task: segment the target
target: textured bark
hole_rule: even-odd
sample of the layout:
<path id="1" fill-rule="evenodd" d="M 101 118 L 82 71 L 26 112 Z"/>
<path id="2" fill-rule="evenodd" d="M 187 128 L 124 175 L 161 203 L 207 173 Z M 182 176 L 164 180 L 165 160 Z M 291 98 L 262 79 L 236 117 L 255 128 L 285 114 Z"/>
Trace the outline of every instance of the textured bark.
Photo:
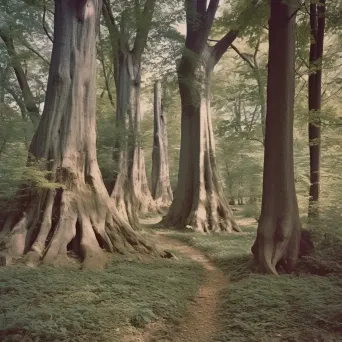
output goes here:
<path id="1" fill-rule="evenodd" d="M 123 53 L 121 50 L 120 57 L 116 62 L 115 74 L 117 103 L 116 116 L 117 126 L 119 133 L 115 146 L 116 154 L 115 158 L 119 166 L 119 173 L 115 176 L 115 182 L 111 197 L 115 200 L 118 209 L 121 214 L 134 228 L 139 229 L 138 213 L 144 213 L 155 209 L 155 204 L 151 194 L 148 185 L 143 151 L 141 147 L 140 136 L 140 124 L 141 120 L 140 103 L 140 62 L 134 63 L 132 53 Z"/>
<path id="2" fill-rule="evenodd" d="M 166 225 L 173 226 L 181 229 L 190 226 L 196 231 L 205 232 L 211 232 L 239 230 L 233 216 L 227 200 L 224 195 L 216 163 L 215 148 L 210 107 L 210 82 L 213 69 L 230 45 L 237 37 L 239 29 L 230 31 L 213 46 L 209 46 L 207 42 L 218 6 L 219 0 L 211 0 L 206 7 L 207 1 L 198 1 L 197 6 L 192 1 L 186 1 L 186 15 L 187 33 L 185 47 L 178 69 L 178 77 L 182 108 L 181 131 L 181 144 L 178 183 L 174 198 L 168 213 L 163 220 Z M 252 1 L 253 5 L 257 5 L 257 1 Z"/>
<path id="3" fill-rule="evenodd" d="M 30 146 L 30 162 L 37 160 L 43 161 L 46 169 L 51 172 L 50 181 L 61 184 L 55 189 L 33 189 L 21 192 L 19 212 L 7 219 L 4 229 L 6 249 L 2 253 L 2 261 L 21 258 L 29 265 L 35 266 L 41 262 L 49 264 L 64 264 L 70 261 L 70 252 L 76 253 L 81 259 L 84 267 L 93 268 L 102 268 L 108 260 L 108 252 L 135 252 L 156 253 L 155 248 L 146 243 L 120 216 L 104 185 L 97 162 L 96 149 L 96 91 L 95 87 L 96 77 L 96 33 L 99 22 L 101 0 L 81 0 L 75 1 L 61 0 L 55 2 L 54 40 L 45 107 L 39 126 Z"/>
<path id="4" fill-rule="evenodd" d="M 145 46 L 155 4 L 155 0 L 146 0 L 137 28 L 133 49 L 129 48 L 128 34 L 123 12 L 120 29 L 117 27 L 108 1 L 104 1 L 103 12 L 106 23 L 110 34 L 114 56 L 114 75 L 116 86 L 116 116 L 117 128 L 120 133 L 119 138 L 116 139 L 115 146 L 114 158 L 119 166 L 119 171 L 114 176 L 114 186 L 111 196 L 115 201 L 118 209 L 120 213 L 135 229 L 139 229 L 138 217 L 138 213 L 144 213 L 155 210 L 155 204 L 148 186 L 144 157 L 139 135 L 140 131 L 141 114 L 140 109 L 141 75 L 141 56 Z M 140 12 L 140 5 L 137 3 L 136 11 Z"/>
<path id="5" fill-rule="evenodd" d="M 9 36 L 5 34 L 5 32 L 0 30 L 0 36 L 4 42 L 9 56 L 10 56 L 13 68 L 19 85 L 22 92 L 23 97 L 26 108 L 29 116 L 35 128 L 37 128 L 39 123 L 40 117 L 39 109 L 36 103 L 25 74 L 17 54 L 14 44 L 13 39 Z"/>
<path id="6" fill-rule="evenodd" d="M 310 5 L 310 32 L 311 36 L 310 43 L 310 58 L 309 62 L 310 70 L 308 85 L 309 113 L 309 122 L 308 127 L 310 159 L 310 178 L 309 201 L 309 217 L 317 217 L 319 213 L 319 207 L 318 207 L 320 187 L 320 154 L 321 124 L 320 120 L 321 100 L 322 74 L 322 63 L 324 39 L 325 21 L 325 0 L 320 0 L 318 4 L 312 3 Z"/>
<path id="7" fill-rule="evenodd" d="M 277 266 L 281 263 L 289 272 L 295 267 L 299 253 L 300 237 L 300 230 L 301 226 L 295 189 L 293 149 L 293 133 L 295 74 L 295 28 L 296 8 L 284 3 L 280 0 L 271 0 L 271 15 L 269 23 L 269 47 L 266 124 L 264 168 L 262 206 L 256 240 L 252 249 L 259 266 L 260 271 L 277 275 Z"/>
<path id="8" fill-rule="evenodd" d="M 188 226 L 197 231 L 204 232 L 217 232 L 221 231 L 228 232 L 239 229 L 234 219 L 227 200 L 224 195 L 216 163 L 215 147 L 210 108 L 210 86 L 211 76 L 214 68 L 228 48 L 236 38 L 241 27 L 230 31 L 213 46 L 209 46 L 207 42 L 218 6 L 220 0 L 211 0 L 207 7 L 207 1 L 202 0 L 197 2 L 186 1 L 186 18 L 187 32 L 185 46 L 180 63 L 177 70 L 182 109 L 181 128 L 181 143 L 178 182 L 173 201 L 168 213 L 163 220 L 166 225 L 173 226 L 182 229 Z M 252 5 L 241 14 L 245 19 L 259 2 L 257 0 L 253 0 Z M 246 25 L 246 20 L 241 20 L 242 25 Z M 240 22 L 239 17 L 236 22 Z"/>
<path id="9" fill-rule="evenodd" d="M 215 60 L 212 48 L 206 47 L 202 54 L 202 58 L 194 64 L 184 53 L 178 71 L 179 84 L 182 106 L 181 133 L 181 147 L 178 182 L 174 200 L 164 221 L 168 225 L 180 228 L 191 226 L 194 230 L 202 232 L 214 232 L 238 230 L 230 208 L 223 192 L 216 163 L 215 148 L 210 107 L 210 80 Z"/>
<path id="10" fill-rule="evenodd" d="M 173 193 L 171 187 L 169 173 L 168 146 L 167 122 L 162 103 L 162 87 L 160 82 L 156 82 L 154 86 L 154 133 L 152 157 L 152 195 L 156 202 L 158 207 L 162 209 L 167 207 L 171 204 L 173 197 Z"/>

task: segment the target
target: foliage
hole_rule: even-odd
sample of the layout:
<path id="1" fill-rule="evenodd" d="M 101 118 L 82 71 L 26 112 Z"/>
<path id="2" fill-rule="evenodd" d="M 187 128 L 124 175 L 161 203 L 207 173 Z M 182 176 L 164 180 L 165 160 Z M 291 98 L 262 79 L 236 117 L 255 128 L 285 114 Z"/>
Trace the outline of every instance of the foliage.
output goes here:
<path id="1" fill-rule="evenodd" d="M 256 224 L 245 223 L 241 213 L 238 217 L 241 226 L 248 225 L 242 228 L 245 233 L 226 236 L 213 235 L 208 236 L 192 233 L 173 233 L 171 236 L 182 240 L 204 252 L 220 267 L 230 275 L 230 286 L 222 293 L 220 314 L 221 331 L 212 341 L 283 341 L 339 341 L 342 327 L 342 305 L 340 299 L 342 292 L 342 261 L 341 256 L 342 238 L 338 243 L 334 232 L 334 241 L 328 238 L 321 240 L 315 236 L 316 252 L 308 259 L 302 260 L 297 274 L 285 275 L 277 277 L 252 273 L 248 263 L 251 257 L 250 249 L 256 234 Z M 335 221 L 334 230 L 342 231 Z M 333 269 L 332 265 L 340 265 Z M 322 270 L 325 272 L 323 277 Z"/>
<path id="2" fill-rule="evenodd" d="M 158 319 L 165 319 L 174 324 L 182 317 L 187 301 L 193 297 L 201 280 L 201 270 L 198 265 L 181 258 L 177 262 L 167 261 L 161 261 L 150 263 L 143 263 L 133 260 L 118 258 L 103 272 L 94 272 L 71 269 L 52 268 L 43 266 L 36 270 L 23 267 L 1 268 L 0 273 L 1 311 L 0 316 L 0 341 L 96 341 L 119 341 L 130 326 L 142 327 L 151 321 Z"/>

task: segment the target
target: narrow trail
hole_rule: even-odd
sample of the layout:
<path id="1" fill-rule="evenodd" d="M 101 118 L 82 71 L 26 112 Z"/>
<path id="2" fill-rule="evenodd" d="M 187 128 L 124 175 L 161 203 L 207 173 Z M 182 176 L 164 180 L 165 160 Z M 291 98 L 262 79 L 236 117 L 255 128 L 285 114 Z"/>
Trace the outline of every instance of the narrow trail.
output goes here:
<path id="1" fill-rule="evenodd" d="M 155 235 L 159 246 L 165 249 L 179 252 L 191 259 L 201 264 L 205 270 L 205 275 L 204 280 L 197 294 L 188 306 L 186 314 L 179 326 L 171 334 L 171 342 L 211 342 L 214 334 L 219 331 L 220 327 L 217 314 L 220 300 L 220 292 L 228 285 L 228 279 L 203 253 L 189 246 L 182 242 L 166 236 L 167 232 L 158 231 Z M 153 340 L 148 338 L 144 341 L 149 342 Z"/>
<path id="2" fill-rule="evenodd" d="M 191 302 L 187 306 L 187 310 L 180 324 L 176 326 L 168 326 L 168 322 L 162 320 L 148 325 L 145 330 L 137 334 L 132 339 L 132 335 L 123 340 L 123 342 L 157 342 L 161 341 L 158 337 L 158 332 L 167 329 L 167 337 L 162 337 L 162 342 L 212 342 L 214 337 L 220 330 L 220 324 L 218 312 L 220 305 L 220 294 L 228 285 L 228 277 L 213 264 L 205 254 L 181 241 L 172 238 L 168 236 L 171 231 L 163 230 L 154 230 L 154 233 L 148 236 L 162 249 L 177 252 L 202 265 L 205 271 L 204 278 L 198 292 Z M 160 217 L 149 217 L 141 220 L 142 225 L 147 228 L 151 228 L 160 221 Z M 236 215 L 239 226 L 247 226 L 255 223 L 255 219 Z"/>

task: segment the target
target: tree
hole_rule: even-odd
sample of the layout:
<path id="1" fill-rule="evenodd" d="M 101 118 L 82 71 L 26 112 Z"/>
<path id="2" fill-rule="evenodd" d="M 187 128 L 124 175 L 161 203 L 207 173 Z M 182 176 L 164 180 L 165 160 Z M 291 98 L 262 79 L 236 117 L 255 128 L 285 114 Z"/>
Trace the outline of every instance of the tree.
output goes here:
<path id="1" fill-rule="evenodd" d="M 96 77 L 96 37 L 101 9 L 101 0 L 79 0 L 71 2 L 67 0 L 55 0 L 54 40 L 45 106 L 39 126 L 32 140 L 29 152 L 29 164 L 39 163 L 50 179 L 45 186 L 37 189 L 26 184 L 17 195 L 19 209 L 8 218 L 3 230 L 5 249 L 2 255 L 2 263 L 24 256 L 24 261 L 29 265 L 36 265 L 41 262 L 49 264 L 63 264 L 70 261 L 69 252 L 76 253 L 82 260 L 84 267 L 95 268 L 102 268 L 108 259 L 106 252 L 131 252 L 136 251 L 150 253 L 157 251 L 149 245 L 121 218 L 107 192 L 103 182 L 97 162 L 96 149 L 95 105 L 96 93 L 95 85 Z"/>
<path id="2" fill-rule="evenodd" d="M 152 197 L 156 200 L 158 208 L 165 208 L 170 204 L 173 198 L 173 195 L 170 183 L 168 153 L 168 143 L 167 124 L 162 101 L 162 87 L 161 83 L 157 81 L 154 86 L 154 133 L 152 157 Z"/>
<path id="3" fill-rule="evenodd" d="M 197 231 L 206 232 L 239 230 L 235 221 L 228 203 L 224 195 L 218 172 L 215 154 L 214 138 L 210 108 L 210 83 L 213 69 L 230 45 L 236 38 L 239 32 L 239 28 L 231 30 L 213 46 L 207 44 L 219 3 L 219 0 L 211 0 L 208 5 L 206 0 L 200 0 L 196 2 L 185 0 L 186 14 L 186 25 L 187 29 L 185 47 L 177 70 L 180 94 L 182 105 L 181 136 L 181 144 L 178 182 L 174 199 L 168 213 L 163 219 L 166 225 L 182 228 L 188 225 Z M 243 14 L 249 13 L 250 7 Z"/>
<path id="4" fill-rule="evenodd" d="M 252 248 L 253 253 L 258 263 L 260 271 L 273 274 L 277 274 L 276 268 L 281 261 L 289 272 L 295 267 L 299 253 L 301 229 L 295 186 L 293 148 L 293 130 L 295 83 L 296 7 L 292 3 L 286 4 L 281 0 L 270 0 L 271 11 L 269 23 L 269 48 L 266 122 L 262 204 L 256 240 Z"/>
<path id="5" fill-rule="evenodd" d="M 309 217 L 318 217 L 318 206 L 320 186 L 320 154 L 321 124 L 320 120 L 321 100 L 322 96 L 321 92 L 322 84 L 322 62 L 324 41 L 325 21 L 325 0 L 321 0 L 317 3 L 310 2 L 310 46 L 309 69 L 308 91 L 309 119 L 308 129 L 309 139 L 310 163 L 310 179 L 309 202 Z"/>
<path id="6" fill-rule="evenodd" d="M 141 9 L 139 0 L 134 2 L 135 37 L 133 39 L 133 47 L 130 46 L 131 38 L 129 33 L 131 29 L 128 25 L 129 19 L 128 9 L 124 8 L 121 18 L 120 25 L 117 26 L 109 0 L 104 0 L 103 13 L 110 37 L 114 59 L 114 75 L 116 90 L 116 113 L 117 129 L 120 133 L 115 143 L 115 151 L 114 156 L 120 172 L 114 176 L 114 185 L 111 195 L 114 199 L 121 215 L 135 228 L 139 228 L 137 213 L 153 209 L 154 203 L 148 185 L 146 174 L 144 156 L 139 139 L 141 118 L 140 104 L 141 82 L 141 58 L 147 42 L 148 35 L 152 20 L 156 0 L 146 0 L 143 10 Z"/>
<path id="7" fill-rule="evenodd" d="M 29 116 L 34 126 L 37 127 L 40 119 L 40 115 L 38 106 L 37 106 L 33 95 L 20 61 L 19 59 L 14 45 L 13 38 L 12 38 L 2 30 L 0 30 L 0 36 L 5 44 L 9 56 L 10 56 L 13 68 L 19 85 L 22 92 L 23 97 L 25 106 Z"/>

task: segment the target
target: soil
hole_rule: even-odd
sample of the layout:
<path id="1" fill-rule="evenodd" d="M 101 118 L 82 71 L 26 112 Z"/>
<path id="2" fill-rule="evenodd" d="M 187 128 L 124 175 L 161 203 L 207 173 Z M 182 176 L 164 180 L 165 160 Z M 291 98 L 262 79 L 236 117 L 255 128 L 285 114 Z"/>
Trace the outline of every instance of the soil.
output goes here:
<path id="1" fill-rule="evenodd" d="M 201 252 L 193 248 L 178 240 L 165 236 L 170 232 L 166 231 L 157 230 L 153 237 L 158 242 L 158 246 L 163 249 L 181 253 L 183 255 L 201 264 L 205 271 L 204 279 L 197 294 L 188 305 L 186 315 L 179 325 L 172 327 L 165 326 L 165 322 L 160 321 L 148 325 L 143 332 L 124 337 L 124 342 L 206 342 L 210 342 L 215 334 L 219 331 L 220 325 L 218 318 L 218 314 L 221 291 L 228 285 L 228 278 Z M 159 332 L 162 330 L 167 330 L 166 336 L 164 335 L 161 341 Z M 141 223 L 150 225 L 154 223 L 152 218 Z"/>

